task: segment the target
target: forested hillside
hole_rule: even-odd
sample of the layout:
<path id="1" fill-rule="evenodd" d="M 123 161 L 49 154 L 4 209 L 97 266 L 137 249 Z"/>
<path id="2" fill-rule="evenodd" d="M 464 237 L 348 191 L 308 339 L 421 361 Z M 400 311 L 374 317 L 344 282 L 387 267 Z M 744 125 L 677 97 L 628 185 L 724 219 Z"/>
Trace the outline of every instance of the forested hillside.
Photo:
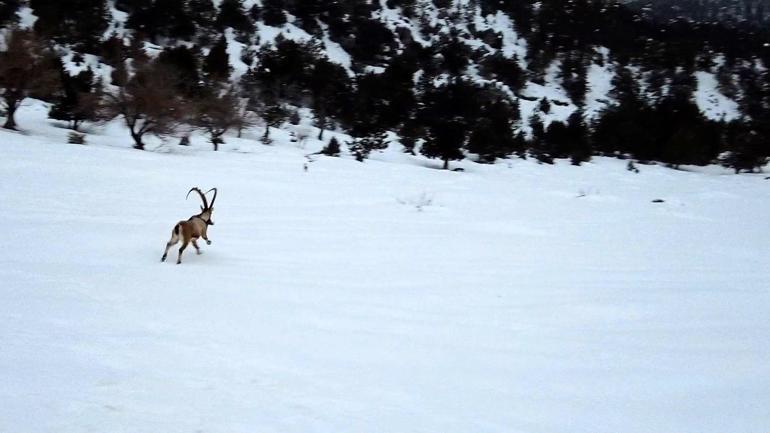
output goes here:
<path id="1" fill-rule="evenodd" d="M 770 8 L 765 0 L 626 0 L 628 4 L 637 9 L 643 9 L 646 17 L 649 18 L 674 20 L 679 19 L 685 19 L 697 23 L 719 23 L 726 26 L 767 31 L 767 27 L 770 22 Z"/>
<path id="2" fill-rule="evenodd" d="M 759 2 L 740 2 L 745 6 L 701 8 L 694 2 L 685 9 L 705 14 L 696 21 L 668 15 L 685 7 L 655 4 L 649 7 L 599 0 L 500 1 L 496 0 L 355 0 L 336 2 L 317 0 L 0 0 L 0 24 L 7 39 L 0 57 L 0 89 L 8 128 L 24 128 L 15 122 L 14 111 L 27 96 L 52 102 L 51 118 L 68 122 L 75 130 L 83 123 L 122 118 L 137 149 L 144 148 L 144 138 L 151 134 L 183 136 L 192 126 L 207 132 L 216 150 L 228 131 L 239 131 L 257 123 L 265 128 L 263 142 L 270 143 L 270 128 L 300 121 L 300 112 L 310 116 L 320 138 L 326 129 L 343 129 L 355 138 L 346 147 L 359 159 L 384 146 L 399 146 L 446 162 L 469 157 L 484 163 L 515 156 L 547 162 L 566 157 L 576 165 L 600 153 L 674 165 L 720 162 L 739 171 L 761 168 L 770 152 L 770 38 L 756 27 L 730 24 L 739 18 L 762 23 L 767 14 Z"/>

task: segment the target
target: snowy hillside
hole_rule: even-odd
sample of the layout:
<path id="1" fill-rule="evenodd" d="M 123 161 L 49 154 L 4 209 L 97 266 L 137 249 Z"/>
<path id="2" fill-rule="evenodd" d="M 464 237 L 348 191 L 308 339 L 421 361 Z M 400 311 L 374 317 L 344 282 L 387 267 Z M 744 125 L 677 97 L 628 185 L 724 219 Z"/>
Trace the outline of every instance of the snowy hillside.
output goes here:
<path id="1" fill-rule="evenodd" d="M 90 130 L 88 146 L 65 145 L 67 131 L 46 121 L 47 107 L 35 102 L 23 107 L 19 118 L 27 133 L 0 131 L 0 219 L 6 226 L 0 257 L 0 432 L 411 432 L 760 433 L 770 425 L 770 326 L 767 263 L 770 252 L 768 181 L 758 174 L 735 176 L 714 167 L 681 171 L 639 164 L 640 174 L 626 171 L 626 161 L 598 157 L 578 168 L 562 161 L 550 166 L 514 158 L 491 166 L 459 161 L 464 173 L 433 169 L 439 162 L 389 149 L 360 164 L 350 158 L 304 157 L 322 144 L 311 139 L 302 149 L 277 130 L 273 147 L 251 140 L 261 130 L 248 131 L 243 140 L 228 136 L 221 152 L 215 152 L 196 134 L 191 148 L 153 142 L 146 153 L 132 150 L 125 130 L 116 123 Z M 188 248 L 182 266 L 158 261 L 173 224 L 197 211 L 198 203 L 183 196 L 194 185 L 220 188 L 208 245 L 198 257 Z"/>
<path id="2" fill-rule="evenodd" d="M 673 166 L 721 163 L 740 171 L 757 171 L 770 158 L 770 35 L 738 26 L 724 26 L 718 19 L 696 22 L 657 19 L 642 10 L 609 0 L 574 1 L 414 0 L 351 0 L 344 2 L 277 0 L 40 0 L 0 3 L 0 66 L 0 97 L 6 129 L 17 129 L 13 112 L 22 99 L 35 97 L 53 104 L 49 117 L 78 124 L 124 116 L 127 103 L 155 97 L 156 113 L 138 112 L 141 122 L 158 125 L 152 133 L 182 137 L 188 128 L 216 122 L 219 130 L 249 123 L 278 127 L 300 114 L 313 126 L 344 132 L 363 142 L 384 146 L 381 136 L 399 137 L 407 151 L 447 161 L 468 158 L 490 164 L 513 155 L 533 157 L 546 164 L 561 159 L 580 164 L 598 155 L 616 155 L 643 161 L 659 161 Z M 756 4 L 750 14 L 730 12 L 728 16 L 764 15 Z M 134 136 L 136 148 L 143 148 L 143 136 Z"/>

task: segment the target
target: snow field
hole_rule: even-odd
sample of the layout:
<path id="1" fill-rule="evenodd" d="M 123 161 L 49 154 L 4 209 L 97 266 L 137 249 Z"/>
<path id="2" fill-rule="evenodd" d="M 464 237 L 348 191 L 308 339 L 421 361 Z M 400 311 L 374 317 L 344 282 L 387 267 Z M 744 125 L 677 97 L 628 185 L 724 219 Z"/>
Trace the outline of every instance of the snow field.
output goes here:
<path id="1" fill-rule="evenodd" d="M 210 152 L 201 136 L 193 136 L 193 148 L 179 148 L 173 141 L 147 152 L 129 150 L 130 138 L 117 123 L 91 129 L 87 146 L 65 145 L 67 132 L 45 121 L 45 107 L 34 103 L 24 107 L 18 121 L 27 133 L 0 132 L 0 217 L 6 232 L 0 255 L 0 432 L 379 432 L 764 432 L 770 422 L 770 325 L 767 269 L 770 238 L 767 228 L 768 182 L 760 175 L 734 176 L 714 167 L 684 171 L 641 165 L 639 175 L 625 171 L 625 161 L 600 158 L 582 167 L 515 160 L 488 166 L 462 161 L 463 174 L 433 169 L 441 163 L 401 154 L 396 146 L 362 164 L 348 158 L 317 157 L 304 172 L 305 155 L 322 144 L 310 139 L 305 150 L 288 141 L 285 131 L 273 130 L 274 147 L 227 136 L 223 152 Z M 174 223 L 198 211 L 198 201 L 183 197 L 191 186 L 219 187 L 210 244 L 199 257 L 189 247 L 180 266 L 159 260 Z M 262 135 L 258 127 L 244 136 Z"/>

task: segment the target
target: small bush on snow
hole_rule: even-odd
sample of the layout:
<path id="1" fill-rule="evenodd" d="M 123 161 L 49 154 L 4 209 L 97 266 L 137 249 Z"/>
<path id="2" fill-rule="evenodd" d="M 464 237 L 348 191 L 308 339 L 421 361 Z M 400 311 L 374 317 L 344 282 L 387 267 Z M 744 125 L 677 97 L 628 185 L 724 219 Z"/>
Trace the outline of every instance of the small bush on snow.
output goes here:
<path id="1" fill-rule="evenodd" d="M 434 201 L 433 197 L 427 193 L 423 192 L 417 196 L 400 199 L 397 199 L 398 202 L 403 205 L 412 206 L 416 208 L 418 212 L 421 212 L 424 208 L 432 205 Z"/>
<path id="2" fill-rule="evenodd" d="M 69 133 L 68 138 L 68 143 L 71 144 L 78 144 L 82 145 L 86 144 L 86 138 L 85 134 L 78 133 L 73 131 Z"/>
<path id="3" fill-rule="evenodd" d="M 320 153 L 329 156 L 336 157 L 340 155 L 341 150 L 340 145 L 336 138 L 332 137 L 328 144 L 320 151 Z"/>

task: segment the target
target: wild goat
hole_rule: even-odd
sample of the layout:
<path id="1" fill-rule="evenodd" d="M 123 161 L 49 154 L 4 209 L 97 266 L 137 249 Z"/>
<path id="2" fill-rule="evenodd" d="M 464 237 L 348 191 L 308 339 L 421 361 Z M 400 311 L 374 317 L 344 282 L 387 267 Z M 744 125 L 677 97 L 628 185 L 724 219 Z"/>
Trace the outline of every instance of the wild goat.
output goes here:
<path id="1" fill-rule="evenodd" d="M 214 225 L 212 218 L 213 206 L 217 196 L 217 189 L 213 188 L 205 193 L 215 191 L 210 205 L 207 203 L 206 196 L 199 188 L 195 187 L 187 193 L 186 200 L 192 191 L 196 191 L 200 196 L 203 203 L 200 213 L 191 217 L 187 220 L 178 222 L 174 227 L 172 231 L 171 238 L 167 243 L 164 253 L 161 259 L 162 263 L 166 260 L 169 248 L 182 240 L 182 244 L 179 250 L 177 264 L 181 264 L 181 257 L 183 252 L 189 243 L 192 242 L 197 254 L 201 254 L 200 249 L 197 243 L 197 238 L 202 237 L 209 246 L 211 243 L 207 236 L 207 229 L 209 225 Z"/>

